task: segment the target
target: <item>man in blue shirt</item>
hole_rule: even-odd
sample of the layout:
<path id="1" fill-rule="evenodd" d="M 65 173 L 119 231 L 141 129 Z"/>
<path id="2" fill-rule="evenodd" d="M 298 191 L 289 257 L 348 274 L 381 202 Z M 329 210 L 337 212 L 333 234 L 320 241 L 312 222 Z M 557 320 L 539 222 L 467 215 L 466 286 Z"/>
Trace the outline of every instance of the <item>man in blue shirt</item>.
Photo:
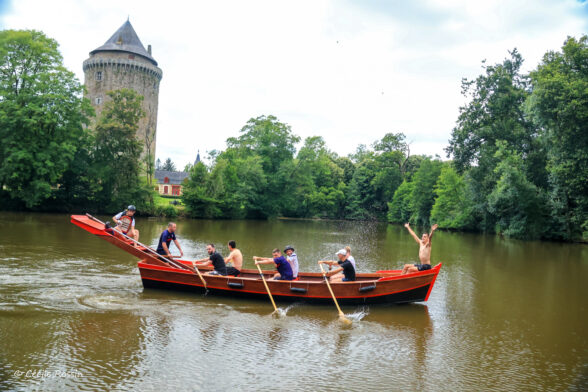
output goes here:
<path id="1" fill-rule="evenodd" d="M 293 272 L 289 262 L 282 256 L 281 251 L 277 248 L 275 248 L 272 253 L 273 258 L 266 258 L 254 256 L 255 264 L 275 264 L 278 272 L 274 275 L 273 280 L 293 280 Z"/>
<path id="2" fill-rule="evenodd" d="M 172 240 L 180 251 L 180 257 L 183 257 L 183 252 L 179 243 L 176 238 L 175 234 L 176 228 L 176 224 L 169 221 L 167 229 L 163 231 L 160 237 L 157 249 L 157 253 L 163 256 L 170 258 L 172 257 L 169 247 Z"/>

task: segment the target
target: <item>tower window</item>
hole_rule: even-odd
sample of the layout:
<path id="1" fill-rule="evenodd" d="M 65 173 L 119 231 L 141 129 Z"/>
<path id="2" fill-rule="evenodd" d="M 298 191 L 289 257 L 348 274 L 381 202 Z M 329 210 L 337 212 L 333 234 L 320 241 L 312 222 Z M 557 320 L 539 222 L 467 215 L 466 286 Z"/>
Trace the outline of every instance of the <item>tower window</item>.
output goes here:
<path id="1" fill-rule="evenodd" d="M 95 80 L 97 81 L 101 81 L 102 79 L 102 71 L 97 71 L 95 74 Z"/>
<path id="2" fill-rule="evenodd" d="M 128 57 L 129 59 L 133 59 L 136 57 L 132 54 L 129 54 Z"/>
<path id="3" fill-rule="evenodd" d="M 100 97 L 96 97 L 95 99 L 95 103 L 96 105 L 100 105 L 102 102 L 102 98 Z"/>

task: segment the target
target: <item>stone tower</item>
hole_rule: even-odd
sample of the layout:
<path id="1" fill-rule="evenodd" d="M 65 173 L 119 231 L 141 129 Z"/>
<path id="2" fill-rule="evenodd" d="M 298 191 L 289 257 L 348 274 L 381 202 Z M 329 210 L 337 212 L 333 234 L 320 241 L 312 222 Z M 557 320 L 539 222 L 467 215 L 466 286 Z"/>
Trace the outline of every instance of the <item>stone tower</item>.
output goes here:
<path id="1" fill-rule="evenodd" d="M 86 96 L 91 102 L 96 112 L 97 119 L 100 115 L 105 100 L 110 98 L 105 94 L 110 91 L 125 88 L 132 89 L 144 97 L 143 108 L 145 115 L 140 121 L 137 133 L 137 138 L 143 146 L 143 157 L 149 156 L 150 162 L 154 163 L 155 151 L 159 85 L 162 77 L 162 71 L 151 54 L 151 44 L 146 51 L 128 19 L 104 44 L 90 52 L 90 57 L 82 63 L 85 78 Z"/>

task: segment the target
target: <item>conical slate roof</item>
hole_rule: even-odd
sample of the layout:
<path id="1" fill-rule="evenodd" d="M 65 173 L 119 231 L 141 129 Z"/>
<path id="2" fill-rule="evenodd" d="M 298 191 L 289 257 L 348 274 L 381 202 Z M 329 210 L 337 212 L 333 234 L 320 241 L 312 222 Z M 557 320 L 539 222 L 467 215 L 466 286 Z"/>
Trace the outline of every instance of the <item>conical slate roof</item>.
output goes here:
<path id="1" fill-rule="evenodd" d="M 151 55 L 147 52 L 129 21 L 128 19 L 106 42 L 105 44 L 90 52 L 91 55 L 97 52 L 108 51 L 121 51 L 139 55 L 148 59 L 157 67 L 157 63 Z"/>

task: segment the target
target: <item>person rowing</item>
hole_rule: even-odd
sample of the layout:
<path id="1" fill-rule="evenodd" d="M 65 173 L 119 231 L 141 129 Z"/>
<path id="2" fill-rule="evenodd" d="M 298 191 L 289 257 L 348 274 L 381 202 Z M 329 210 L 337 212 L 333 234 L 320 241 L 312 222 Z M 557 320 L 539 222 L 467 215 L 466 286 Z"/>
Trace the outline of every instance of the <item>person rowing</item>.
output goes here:
<path id="1" fill-rule="evenodd" d="M 234 240 L 230 240 L 227 245 L 230 253 L 225 259 L 225 262 L 227 266 L 227 274 L 229 275 L 238 276 L 241 272 L 243 262 L 243 258 L 242 254 L 240 250 L 236 248 L 236 243 Z M 231 264 L 229 267 L 229 262 Z"/>
<path id="2" fill-rule="evenodd" d="M 175 232 L 177 227 L 175 223 L 169 221 L 167 229 L 163 231 L 160 237 L 157 249 L 157 253 L 163 256 L 170 258 L 172 257 L 169 247 L 172 241 L 173 241 L 176 246 L 180 252 L 180 257 L 183 257 L 183 252 L 179 243 L 176 238 Z"/>
<path id="3" fill-rule="evenodd" d="M 324 261 L 319 261 L 318 264 L 326 264 L 330 266 L 339 265 L 339 267 L 330 273 L 331 275 L 329 281 L 334 283 L 343 282 L 350 282 L 356 280 L 356 274 L 355 269 L 348 257 L 346 249 L 340 249 L 336 254 L 339 260 L 337 261 L 332 261 L 328 260 Z"/>
<path id="4" fill-rule="evenodd" d="M 272 252 L 272 258 L 268 258 L 253 256 L 256 265 L 263 264 L 275 264 L 278 272 L 274 275 L 273 280 L 283 280 L 290 281 L 294 279 L 292 269 L 289 262 L 282 256 L 281 251 L 276 247 Z"/>
<path id="5" fill-rule="evenodd" d="M 214 270 L 205 274 L 208 275 L 218 275 L 227 276 L 227 269 L 224 258 L 216 250 L 214 244 L 211 243 L 207 245 L 206 249 L 209 256 L 205 258 L 194 261 L 199 266 L 207 266 L 213 264 Z"/>
<path id="6" fill-rule="evenodd" d="M 117 214 L 112 218 L 116 225 L 114 230 L 124 234 L 134 239 L 135 241 L 139 241 L 139 231 L 135 227 L 135 221 L 134 216 L 136 212 L 136 207 L 133 205 L 128 205 L 127 209 Z M 135 246 L 135 243 L 132 244 Z"/>
<path id="7" fill-rule="evenodd" d="M 431 263 L 430 259 L 431 255 L 431 242 L 434 232 L 438 226 L 437 224 L 433 225 L 429 234 L 423 233 L 420 240 L 407 222 L 404 226 L 405 226 L 411 235 L 419 245 L 419 258 L 421 262 L 420 264 L 405 264 L 402 271 L 402 275 L 431 269 Z"/>

